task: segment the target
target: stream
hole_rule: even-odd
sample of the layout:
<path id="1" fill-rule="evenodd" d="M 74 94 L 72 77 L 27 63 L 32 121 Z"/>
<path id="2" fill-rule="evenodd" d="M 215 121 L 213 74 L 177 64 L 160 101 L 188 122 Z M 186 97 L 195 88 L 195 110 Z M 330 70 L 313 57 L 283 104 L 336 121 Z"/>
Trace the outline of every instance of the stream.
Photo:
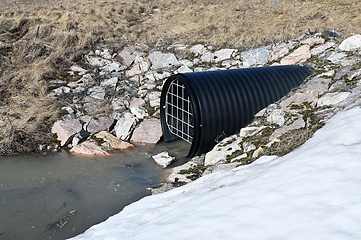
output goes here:
<path id="1" fill-rule="evenodd" d="M 147 196 L 146 188 L 155 186 L 160 183 L 162 174 L 164 170 L 155 163 L 151 156 L 166 151 L 177 158 L 177 162 L 168 167 L 173 167 L 188 161 L 185 157 L 190 145 L 184 141 L 178 140 L 170 143 L 159 142 L 154 148 L 138 147 L 130 152 L 116 154 L 105 157 L 88 157 L 72 155 L 68 151 L 64 150 L 54 153 L 31 155 L 9 156 L 0 156 L 0 239 L 57 239 L 62 240 L 78 235 L 93 225 L 103 221 L 122 210 L 127 205 Z"/>

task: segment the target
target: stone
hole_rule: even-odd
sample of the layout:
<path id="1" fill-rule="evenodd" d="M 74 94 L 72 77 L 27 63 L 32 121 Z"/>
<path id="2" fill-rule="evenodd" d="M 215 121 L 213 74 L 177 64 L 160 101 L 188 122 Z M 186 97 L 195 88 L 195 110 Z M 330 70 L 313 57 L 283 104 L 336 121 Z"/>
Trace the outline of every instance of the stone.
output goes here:
<path id="1" fill-rule="evenodd" d="M 333 63 L 334 64 L 341 64 L 341 63 L 346 56 L 347 58 L 347 54 L 344 52 L 334 52 L 326 59 L 329 61 Z"/>
<path id="2" fill-rule="evenodd" d="M 206 153 L 204 165 L 206 166 L 222 164 L 227 162 L 227 156 L 229 156 L 233 154 L 233 153 L 237 151 L 241 151 L 240 143 L 242 142 L 242 138 L 239 138 L 232 136 L 231 137 L 225 138 L 210 151 Z M 218 147 L 220 146 L 225 146 L 223 147 Z"/>
<path id="3" fill-rule="evenodd" d="M 116 89 L 116 88 L 118 81 L 118 77 L 112 77 L 114 78 L 107 79 L 102 82 L 101 82 L 100 86 L 103 87 L 107 87 L 113 90 L 114 92 Z"/>
<path id="4" fill-rule="evenodd" d="M 134 98 L 130 101 L 129 108 L 142 107 L 146 105 L 146 101 L 145 103 L 144 99 L 140 98 Z"/>
<path id="5" fill-rule="evenodd" d="M 109 49 L 104 49 L 100 50 L 95 50 L 95 54 L 102 57 L 103 58 L 107 59 L 111 59 L 112 57 L 112 56 Z"/>
<path id="6" fill-rule="evenodd" d="M 229 68 L 234 67 L 238 67 L 242 65 L 241 61 L 237 60 L 229 59 L 230 60 L 226 60 L 222 61 L 221 65 L 228 69 Z"/>
<path id="7" fill-rule="evenodd" d="M 131 140 L 131 142 L 136 144 L 143 145 L 155 145 L 160 139 L 162 135 L 162 133 L 161 124 L 159 119 L 151 118 L 150 119 L 146 119 L 142 122 L 139 125 L 134 131 Z"/>
<path id="8" fill-rule="evenodd" d="M 79 75 L 84 75 L 86 72 L 86 70 L 81 67 L 77 65 L 74 65 L 70 67 L 71 72 L 68 72 L 72 75 L 74 75 L 74 73 L 77 73 Z"/>
<path id="9" fill-rule="evenodd" d="M 193 72 L 193 70 L 186 66 L 182 66 L 176 70 L 175 73 L 182 73 Z"/>
<path id="10" fill-rule="evenodd" d="M 166 180 L 167 182 L 171 182 L 175 183 L 180 182 L 187 183 L 192 182 L 192 180 L 186 177 L 190 175 L 188 174 L 180 174 L 179 172 L 183 170 L 187 170 L 191 168 L 196 166 L 198 164 L 196 164 L 191 161 L 188 162 L 180 166 L 175 167 L 169 170 L 166 170 L 166 176 L 167 174 Z"/>
<path id="11" fill-rule="evenodd" d="M 85 58 L 89 65 L 93 67 L 102 67 L 104 66 L 112 63 L 112 61 L 110 60 L 99 57 L 97 57 L 86 55 Z"/>
<path id="12" fill-rule="evenodd" d="M 333 93 L 328 93 L 321 97 L 317 102 L 317 106 L 319 107 L 323 106 L 334 105 L 339 103 L 343 101 L 348 97 L 349 97 L 351 93 L 349 92 L 337 92 Z"/>
<path id="13" fill-rule="evenodd" d="M 105 96 L 105 89 L 100 86 L 95 86 L 91 88 L 89 88 L 87 93 L 88 93 L 90 97 L 101 100 L 103 100 Z"/>
<path id="14" fill-rule="evenodd" d="M 179 60 L 180 64 L 182 65 L 191 68 L 189 67 L 193 67 L 194 63 L 193 65 L 193 62 L 187 59 L 181 59 L 183 60 Z"/>
<path id="15" fill-rule="evenodd" d="M 208 51 L 206 47 L 205 46 L 201 44 L 197 44 L 197 45 L 192 46 L 189 51 L 195 55 L 196 56 L 202 55 L 206 52 Z"/>
<path id="16" fill-rule="evenodd" d="M 330 41 L 326 42 L 326 43 L 311 49 L 311 54 L 312 56 L 316 56 L 322 53 L 336 45 L 336 43 L 332 41 Z"/>
<path id="17" fill-rule="evenodd" d="M 272 46 L 272 50 L 271 50 L 269 59 L 270 61 L 274 61 L 279 59 L 289 53 L 290 49 L 292 49 L 297 46 L 297 43 L 292 41 L 291 42 L 285 43 L 279 43 Z"/>
<path id="18" fill-rule="evenodd" d="M 353 51 L 361 49 L 361 35 L 354 35 L 352 36 L 347 38 L 339 45 L 339 49 L 343 51 Z"/>
<path id="19" fill-rule="evenodd" d="M 318 99 L 318 93 L 314 91 L 308 90 L 303 90 L 298 92 L 297 92 L 289 97 L 280 102 L 280 107 L 285 111 L 291 111 L 293 105 L 302 106 L 303 106 L 305 102 L 306 102 L 312 106 L 313 107 L 315 106 Z"/>
<path id="20" fill-rule="evenodd" d="M 223 60 L 230 59 L 235 52 L 237 52 L 237 49 L 221 49 L 219 50 L 214 52 L 212 56 L 212 62 L 222 62 Z"/>
<path id="21" fill-rule="evenodd" d="M 81 141 L 88 138 L 90 135 L 90 133 L 84 130 L 81 130 L 81 131 L 75 134 L 72 140 L 72 146 L 74 146 L 78 145 L 80 141 Z"/>
<path id="22" fill-rule="evenodd" d="M 145 74 L 145 78 L 146 78 L 152 81 L 157 81 L 165 79 L 171 76 L 171 73 L 166 71 L 160 72 L 150 70 L 146 73 Z"/>
<path id="23" fill-rule="evenodd" d="M 166 168 L 168 166 L 173 162 L 174 162 L 176 158 L 169 155 L 169 153 L 165 151 L 162 152 L 156 155 L 152 156 L 152 157 L 156 163 L 162 167 L 162 168 Z"/>
<path id="24" fill-rule="evenodd" d="M 94 81 L 92 74 L 85 74 L 77 81 L 68 83 L 67 85 L 72 88 L 82 87 L 86 87 L 91 85 L 95 82 Z"/>
<path id="25" fill-rule="evenodd" d="M 132 65 L 135 60 L 137 56 L 142 56 L 145 54 L 142 52 L 137 51 L 135 47 L 133 46 L 127 46 L 122 49 L 122 50 L 118 52 L 115 58 L 123 64 L 127 68 Z"/>
<path id="26" fill-rule="evenodd" d="M 89 155 L 93 156 L 95 155 L 102 156 L 106 156 L 110 154 L 106 151 L 94 141 L 92 140 L 88 140 L 73 147 L 73 148 L 69 151 L 74 154 L 85 155 Z"/>
<path id="27" fill-rule="evenodd" d="M 251 126 L 247 126 L 249 127 L 245 127 L 240 130 L 239 137 L 253 136 L 254 135 L 261 131 L 263 129 L 267 127 L 263 126 L 257 127 Z"/>
<path id="28" fill-rule="evenodd" d="M 328 90 L 330 82 L 331 82 L 331 78 L 326 78 L 318 77 L 316 76 L 308 81 L 308 82 L 304 84 L 303 89 L 308 90 L 317 94 L 318 95 L 324 93 Z"/>
<path id="29" fill-rule="evenodd" d="M 180 64 L 177 59 L 175 55 L 171 53 L 163 53 L 159 51 L 155 51 L 151 53 L 148 57 L 152 64 L 151 69 L 160 69 L 173 67 L 181 65 Z"/>
<path id="30" fill-rule="evenodd" d="M 115 120 L 113 118 L 104 116 L 97 119 L 91 119 L 87 125 L 86 127 L 86 131 L 87 131 L 90 133 L 94 133 L 106 130 L 109 130 L 112 125 L 113 125 Z"/>
<path id="31" fill-rule="evenodd" d="M 160 102 L 161 92 L 157 91 L 153 91 L 149 93 L 148 93 L 146 98 L 149 103 L 150 107 L 155 108 L 153 107 L 158 107 L 160 106 Z"/>
<path id="32" fill-rule="evenodd" d="M 241 53 L 242 63 L 243 61 L 243 66 L 246 67 L 261 65 L 265 64 L 269 59 L 270 55 L 271 46 L 266 46 L 260 48 L 254 49 L 247 51 Z"/>
<path id="33" fill-rule="evenodd" d="M 130 143 L 123 141 L 118 138 L 110 133 L 106 131 L 102 131 L 93 135 L 98 139 L 102 139 L 103 141 L 100 145 L 108 151 L 120 150 L 123 151 L 125 150 L 134 148 L 134 145 Z"/>
<path id="34" fill-rule="evenodd" d="M 74 135 L 82 130 L 82 125 L 78 119 L 72 119 L 70 120 L 60 120 L 55 122 L 52 128 L 52 133 L 57 135 L 57 140 L 59 140 L 61 146 L 65 146 L 71 142 Z"/>
<path id="35" fill-rule="evenodd" d="M 55 98 L 62 95 L 69 93 L 71 89 L 68 87 L 62 86 L 53 90 L 52 91 L 52 92 L 47 95 L 50 97 Z"/>
<path id="36" fill-rule="evenodd" d="M 308 38 L 307 38 L 303 40 L 300 41 L 301 44 L 306 44 L 310 46 L 311 47 L 318 44 L 324 44 L 325 40 L 324 38 L 318 37 L 310 37 Z"/>
<path id="37" fill-rule="evenodd" d="M 136 107 L 134 107 L 130 108 L 130 112 L 139 119 L 143 119 L 149 116 L 148 112 L 147 111 L 147 110 L 140 106 Z"/>
<path id="38" fill-rule="evenodd" d="M 303 119 L 301 117 L 299 118 L 289 125 L 285 125 L 280 128 L 275 130 L 271 135 L 269 138 L 269 141 L 272 141 L 281 136 L 285 133 L 290 131 L 293 130 L 299 129 L 305 127 L 305 123 Z"/>
<path id="39" fill-rule="evenodd" d="M 276 109 L 272 111 L 271 111 L 267 117 L 267 121 L 271 123 L 272 124 L 276 124 L 280 126 L 282 126 L 284 124 L 285 120 L 284 115 L 285 117 L 285 112 L 281 109 Z"/>
<path id="40" fill-rule="evenodd" d="M 283 65 L 289 65 L 298 64 L 302 63 L 306 61 L 311 57 L 310 46 L 308 45 L 302 45 L 302 46 L 298 48 L 293 52 L 287 56 L 281 59 L 280 64 Z"/>
<path id="41" fill-rule="evenodd" d="M 118 61 L 113 61 L 113 62 L 102 67 L 101 70 L 109 73 L 113 72 L 117 72 L 121 71 L 125 69 L 126 68 L 122 66 L 121 63 L 117 62 Z"/>
<path id="42" fill-rule="evenodd" d="M 137 123 L 137 119 L 133 114 L 129 113 L 128 114 L 124 114 L 122 118 L 118 119 L 114 128 L 116 136 L 122 140 L 129 140 L 132 132 L 134 129 Z"/>

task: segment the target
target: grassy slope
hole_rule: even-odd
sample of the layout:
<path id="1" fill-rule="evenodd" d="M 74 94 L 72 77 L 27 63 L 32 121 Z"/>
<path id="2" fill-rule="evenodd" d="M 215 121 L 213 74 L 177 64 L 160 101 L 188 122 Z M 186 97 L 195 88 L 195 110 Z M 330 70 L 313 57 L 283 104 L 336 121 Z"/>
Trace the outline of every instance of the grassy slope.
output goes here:
<path id="1" fill-rule="evenodd" d="M 112 0 L 1 0 L 0 5 L 0 154 L 31 151 L 34 147 L 50 138 L 50 126 L 57 117 L 57 103 L 46 97 L 48 80 L 56 77 L 85 51 L 100 43 L 110 44 L 119 48 L 126 44 L 142 43 L 151 47 L 156 44 L 165 45 L 176 43 L 184 43 L 188 44 L 203 43 L 211 45 L 217 48 L 226 47 L 238 48 L 242 50 L 297 37 L 303 33 L 310 31 L 337 30 L 341 31 L 347 36 L 360 32 L 361 12 L 361 3 L 357 0 L 282 0 L 274 5 L 271 0 L 194 0 L 174 1 L 166 0 L 140 1 Z"/>

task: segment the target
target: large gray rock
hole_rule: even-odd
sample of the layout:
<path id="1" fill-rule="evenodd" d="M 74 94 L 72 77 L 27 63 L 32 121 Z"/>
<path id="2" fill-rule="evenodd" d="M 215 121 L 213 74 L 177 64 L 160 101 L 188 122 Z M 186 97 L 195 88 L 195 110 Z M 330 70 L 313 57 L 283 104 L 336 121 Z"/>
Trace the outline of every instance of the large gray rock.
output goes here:
<path id="1" fill-rule="evenodd" d="M 317 105 L 318 107 L 330 105 L 334 105 L 343 101 L 348 97 L 349 97 L 351 93 L 349 92 L 336 92 L 334 93 L 328 93 L 326 94 L 317 101 Z"/>
<path id="2" fill-rule="evenodd" d="M 125 140 L 129 140 L 131 134 L 135 127 L 137 123 L 137 119 L 133 114 L 129 113 L 125 113 L 117 122 L 114 128 L 116 136 L 121 139 L 125 141 Z"/>
<path id="3" fill-rule="evenodd" d="M 263 47 L 247 51 L 241 53 L 242 63 L 243 61 L 243 66 L 246 67 L 261 65 L 265 64 L 268 60 L 269 59 L 271 46 L 266 46 L 264 47 Z"/>
<path id="4" fill-rule="evenodd" d="M 136 144 L 145 145 L 151 144 L 149 145 L 155 145 L 160 139 L 162 135 L 162 133 L 161 124 L 159 119 L 152 118 L 150 119 L 146 119 L 142 122 L 139 125 L 134 131 L 131 139 L 131 143 L 132 142 Z"/>
<path id="5" fill-rule="evenodd" d="M 339 46 L 340 50 L 345 51 L 354 51 L 360 49 L 361 49 L 361 35 L 354 35 L 344 40 Z"/>
<path id="6" fill-rule="evenodd" d="M 71 142 L 74 135 L 82 130 L 82 125 L 78 119 L 72 119 L 70 120 L 64 120 L 56 121 L 53 126 L 51 132 L 52 130 L 52 133 L 57 135 L 57 140 L 61 141 L 61 146 L 65 146 Z"/>
<path id="7" fill-rule="evenodd" d="M 298 64 L 302 63 L 306 61 L 311 57 L 310 46 L 308 45 L 304 45 L 298 48 L 293 52 L 289 55 L 281 59 L 280 63 L 283 65 L 289 65 Z"/>
<path id="8" fill-rule="evenodd" d="M 152 64 L 151 69 L 157 69 L 168 68 L 173 67 L 181 65 L 180 64 L 177 59 L 175 55 L 171 53 L 163 53 L 159 51 L 153 51 L 148 57 Z"/>
<path id="9" fill-rule="evenodd" d="M 110 117 L 101 117 L 97 119 L 91 119 L 89 123 L 87 124 L 86 129 L 89 133 L 94 133 L 106 130 L 109 130 L 112 125 L 113 125 L 114 121 L 114 119 Z"/>
<path id="10" fill-rule="evenodd" d="M 168 152 L 165 151 L 151 157 L 155 160 L 155 162 L 163 168 L 165 168 L 171 164 L 177 158 L 170 156 Z"/>

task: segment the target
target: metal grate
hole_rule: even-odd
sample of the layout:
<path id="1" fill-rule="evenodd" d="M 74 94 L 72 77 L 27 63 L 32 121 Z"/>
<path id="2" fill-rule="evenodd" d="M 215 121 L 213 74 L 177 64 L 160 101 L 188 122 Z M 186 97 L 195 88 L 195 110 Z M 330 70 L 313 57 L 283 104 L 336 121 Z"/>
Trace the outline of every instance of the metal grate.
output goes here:
<path id="1" fill-rule="evenodd" d="M 172 81 L 170 85 L 166 94 L 165 112 L 166 116 L 166 123 L 171 133 L 188 142 L 192 144 L 194 130 L 193 115 L 192 107 L 186 90 L 183 84 L 177 79 Z"/>

